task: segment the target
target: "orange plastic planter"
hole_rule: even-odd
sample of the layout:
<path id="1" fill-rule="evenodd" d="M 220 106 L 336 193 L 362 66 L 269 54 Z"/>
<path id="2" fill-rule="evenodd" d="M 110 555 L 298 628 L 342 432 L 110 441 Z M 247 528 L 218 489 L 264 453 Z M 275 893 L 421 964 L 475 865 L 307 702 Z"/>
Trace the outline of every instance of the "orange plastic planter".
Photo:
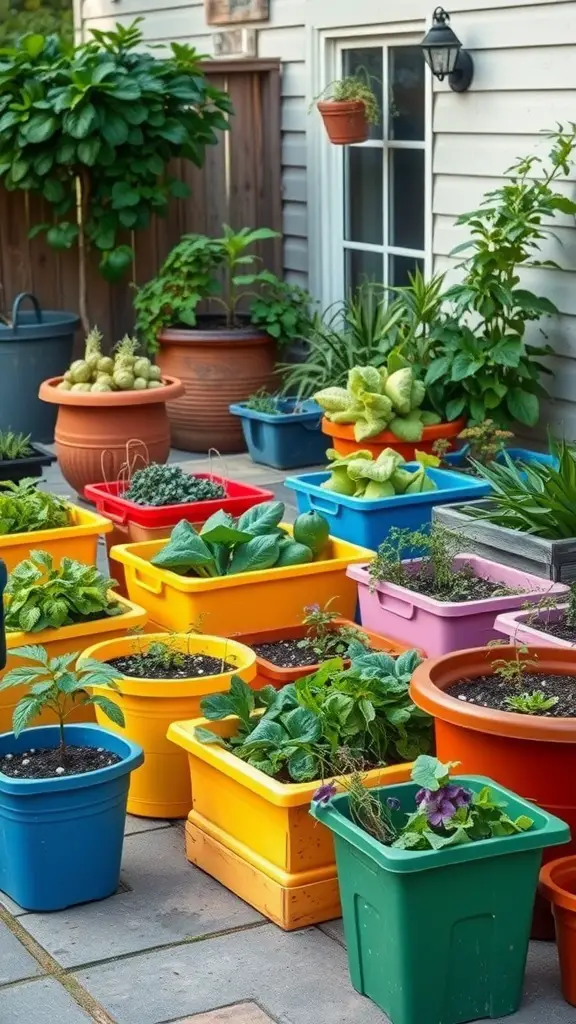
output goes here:
<path id="1" fill-rule="evenodd" d="M 200 700 L 207 695 L 229 690 L 232 675 L 236 674 L 249 683 L 254 677 L 256 669 L 254 652 L 233 640 L 201 635 L 169 635 L 165 633 L 146 634 L 140 641 L 131 636 L 97 644 L 85 650 L 83 657 L 104 661 L 134 653 L 136 643 L 145 649 L 153 642 L 170 640 L 179 650 L 191 653 L 201 653 L 220 658 L 235 666 L 233 670 L 217 675 L 175 680 L 150 679 L 123 677 L 117 679 L 122 692 L 113 696 L 124 712 L 125 728 L 117 727 L 97 708 L 96 717 L 99 725 L 110 728 L 141 746 L 145 755 L 144 764 L 132 774 L 128 799 L 128 812 L 138 816 L 160 818 L 184 818 L 191 808 L 190 777 L 185 753 L 168 741 L 166 734 L 171 723 L 183 716 L 200 715 Z M 109 690 L 94 690 L 109 696 Z"/>
<path id="2" fill-rule="evenodd" d="M 387 448 L 391 447 L 409 461 L 414 459 L 416 450 L 428 453 L 432 453 L 434 443 L 440 439 L 447 439 L 454 442 L 467 423 L 463 417 L 453 422 L 424 427 L 422 439 L 418 443 L 403 442 L 389 431 L 385 431 L 370 439 L 357 442 L 354 436 L 354 425 L 335 424 L 324 417 L 322 421 L 322 432 L 331 438 L 332 446 L 340 455 L 345 456 L 362 449 L 369 450 L 375 459 Z"/>
<path id="3" fill-rule="evenodd" d="M 45 647 L 50 658 L 65 654 L 83 651 L 98 636 L 111 640 L 125 635 L 129 629 L 143 626 L 147 616 L 145 610 L 125 599 L 121 598 L 115 593 L 110 594 L 121 602 L 124 611 L 122 615 L 100 619 L 54 629 L 47 629 L 39 633 L 29 634 L 18 632 L 6 633 L 7 659 L 5 672 L 19 666 L 28 664 L 25 659 L 12 657 L 11 651 L 28 644 L 38 644 Z M 14 708 L 26 691 L 25 687 L 19 686 L 0 691 L 0 733 L 12 730 L 12 717 Z M 95 722 L 94 706 L 77 707 L 66 721 L 72 722 Z M 56 724 L 56 718 L 53 712 L 47 710 L 31 722 L 31 726 Z M 5 674 L 1 671 L 0 678 Z"/>
<path id="4" fill-rule="evenodd" d="M 565 1001 L 576 1007 L 576 855 L 553 860 L 541 869 L 539 890 L 540 895 L 551 902 L 556 928 L 556 937 L 558 948 L 563 994 Z"/>
<path id="5" fill-rule="evenodd" d="M 576 718 L 555 718 L 504 712 L 461 701 L 449 695 L 450 685 L 464 678 L 471 679 L 492 673 L 495 653 L 489 649 L 479 648 L 457 652 L 423 662 L 416 670 L 412 678 L 410 693 L 414 703 L 434 717 L 437 755 L 442 761 L 458 761 L 461 774 L 485 775 L 554 814 L 569 824 L 573 838 L 568 849 L 576 851 Z M 536 661 L 534 672 L 576 676 L 576 658 L 570 649 L 537 646 L 529 648 L 529 653 Z M 539 904 L 532 933 L 534 938 L 553 938 L 551 917 Z M 498 647 L 498 658 L 515 657 L 515 646 Z"/>
<path id="6" fill-rule="evenodd" d="M 112 523 L 101 515 L 70 504 L 70 523 L 66 527 L 22 533 L 0 535 L 0 557 L 5 563 L 8 572 L 12 571 L 20 562 L 28 558 L 31 550 L 38 549 L 48 551 L 52 556 L 56 565 L 60 564 L 62 557 L 68 557 L 92 565 L 96 565 L 98 541 L 99 535 L 109 533 L 112 529 Z"/>
<path id="7" fill-rule="evenodd" d="M 340 902 L 332 834 L 309 815 L 311 799 L 320 782 L 285 784 L 272 779 L 217 745 L 201 744 L 194 736 L 195 726 L 204 726 L 226 738 L 235 734 L 238 719 L 230 718 L 220 722 L 209 722 L 203 719 L 173 723 L 168 730 L 168 738 L 188 752 L 192 789 L 192 806 L 186 826 L 186 852 L 188 859 L 284 929 L 289 930 L 340 917 Z M 407 781 L 412 766 L 403 765 L 373 770 L 366 775 L 371 786 Z"/>
<path id="8" fill-rule="evenodd" d="M 259 689 L 266 685 L 272 685 L 278 689 L 298 679 L 315 672 L 320 668 L 320 664 L 284 668 L 273 663 L 260 655 L 256 655 L 257 674 L 252 688 Z M 234 639 L 250 647 L 256 644 L 270 643 L 283 640 L 302 639 L 307 636 L 308 627 L 300 624 L 271 630 L 263 630 L 250 633 L 234 634 Z M 401 643 L 368 631 L 361 626 L 357 626 L 369 639 L 371 648 L 397 656 L 411 648 Z M 339 625 L 356 626 L 355 622 L 342 618 L 333 621 L 335 629 Z"/>

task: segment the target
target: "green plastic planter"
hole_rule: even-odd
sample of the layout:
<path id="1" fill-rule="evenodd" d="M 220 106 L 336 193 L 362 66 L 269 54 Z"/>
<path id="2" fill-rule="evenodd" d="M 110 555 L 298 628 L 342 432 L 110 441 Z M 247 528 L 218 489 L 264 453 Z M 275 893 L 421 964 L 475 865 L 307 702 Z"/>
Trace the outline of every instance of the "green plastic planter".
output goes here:
<path id="1" fill-rule="evenodd" d="M 333 798 L 328 806 L 312 804 L 312 814 L 333 832 L 351 980 L 355 989 L 372 1000 L 389 1016 L 392 1024 L 458 1024 L 515 1013 L 521 998 L 533 906 L 543 848 L 569 841 L 569 826 L 488 779 L 477 776 L 460 776 L 453 780 L 477 792 L 486 784 L 506 806 L 511 818 L 525 813 L 535 822 L 533 828 L 526 833 L 456 846 L 439 851 L 404 851 L 385 847 L 359 828 L 349 817 L 347 793 Z M 404 812 L 413 810 L 417 786 L 411 782 L 372 790 L 382 798 L 397 797 Z"/>

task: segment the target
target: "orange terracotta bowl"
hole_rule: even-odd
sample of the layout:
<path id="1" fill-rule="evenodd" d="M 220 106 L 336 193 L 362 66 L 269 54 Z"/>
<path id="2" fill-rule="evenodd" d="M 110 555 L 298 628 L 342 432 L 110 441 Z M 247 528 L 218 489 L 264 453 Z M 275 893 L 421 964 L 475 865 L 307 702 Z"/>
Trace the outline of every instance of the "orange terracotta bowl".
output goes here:
<path id="1" fill-rule="evenodd" d="M 418 442 L 403 442 L 390 431 L 385 431 L 365 441 L 357 442 L 354 436 L 354 426 L 346 424 L 336 424 L 324 417 L 322 421 L 322 432 L 332 439 L 332 446 L 340 455 L 345 456 L 353 453 L 361 449 L 369 450 L 375 459 L 387 448 L 392 448 L 404 457 L 408 461 L 414 460 L 416 450 L 432 454 L 433 446 L 437 440 L 445 439 L 453 443 L 466 425 L 466 420 L 462 418 L 451 422 L 424 427 L 422 439 Z"/>

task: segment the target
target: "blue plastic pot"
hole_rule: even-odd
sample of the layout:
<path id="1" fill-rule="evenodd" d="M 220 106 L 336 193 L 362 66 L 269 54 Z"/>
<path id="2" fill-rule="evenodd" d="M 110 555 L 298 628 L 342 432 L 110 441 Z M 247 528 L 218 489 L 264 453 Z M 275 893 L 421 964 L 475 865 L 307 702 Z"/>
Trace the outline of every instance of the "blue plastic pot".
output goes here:
<path id="1" fill-rule="evenodd" d="M 96 725 L 72 724 L 65 727 L 69 745 L 103 747 L 123 758 L 119 763 L 90 773 L 38 780 L 14 779 L 0 772 L 0 888 L 24 909 L 31 911 L 57 911 L 76 904 L 102 899 L 116 892 L 119 880 L 130 773 L 143 763 L 144 756 L 141 748 L 128 740 Z M 0 734 L 0 755 L 56 746 L 60 740 L 58 726 L 45 726 L 26 730 L 16 739 L 13 733 Z"/>
<path id="2" fill-rule="evenodd" d="M 558 462 L 551 454 L 520 448 L 507 448 L 507 453 L 514 462 L 520 461 L 527 463 L 533 462 L 545 465 L 553 466 Z M 444 458 L 444 462 L 455 469 L 468 466 L 467 457 L 470 445 L 467 445 L 458 451 L 449 453 Z M 500 463 L 504 462 L 503 454 L 499 453 L 496 457 L 496 462 Z"/>
<path id="3" fill-rule="evenodd" d="M 322 514 L 329 522 L 331 535 L 374 550 L 385 540 L 390 530 L 394 527 L 419 530 L 431 522 L 433 506 L 452 502 L 456 494 L 459 500 L 474 500 L 488 494 L 491 488 L 487 482 L 449 470 L 429 469 L 428 474 L 438 487 L 435 491 L 370 500 L 348 497 L 324 490 L 320 485 L 330 476 L 328 472 L 306 474 L 285 479 L 285 486 L 296 491 L 298 512 L 314 510 Z M 418 463 L 408 463 L 401 468 L 416 471 Z"/>
<path id="4" fill-rule="evenodd" d="M 243 403 L 231 405 L 230 412 L 240 417 L 246 445 L 252 461 L 279 469 L 291 469 L 324 463 L 327 441 L 321 431 L 322 409 L 311 399 L 299 402 L 292 397 L 278 400 L 280 415 L 271 415 L 247 409 Z"/>

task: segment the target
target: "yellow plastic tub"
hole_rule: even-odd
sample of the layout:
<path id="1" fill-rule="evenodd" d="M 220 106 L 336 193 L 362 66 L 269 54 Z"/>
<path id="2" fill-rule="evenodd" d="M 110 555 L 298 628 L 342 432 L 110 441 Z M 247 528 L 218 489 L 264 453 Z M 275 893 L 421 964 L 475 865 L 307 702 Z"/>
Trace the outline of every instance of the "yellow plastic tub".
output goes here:
<path id="1" fill-rule="evenodd" d="M 346 576 L 346 566 L 355 563 L 365 563 L 372 558 L 373 552 L 339 539 L 330 538 L 325 558 L 308 564 L 275 568 L 210 579 L 184 577 L 152 565 L 150 559 L 165 546 L 166 541 L 121 545 L 112 549 L 110 557 L 124 565 L 128 596 L 148 610 L 149 617 L 166 629 L 184 633 L 193 625 L 213 634 L 220 635 L 274 628 L 301 622 L 304 607 L 312 603 L 324 605 L 331 597 L 343 618 L 355 619 L 357 592 L 356 583 Z"/>
<path id="2" fill-rule="evenodd" d="M 6 633 L 7 662 L 5 670 L 0 673 L 0 678 L 9 670 L 15 667 L 27 664 L 26 659 L 16 658 L 10 653 L 15 649 L 30 644 L 37 644 L 46 648 L 49 658 L 65 654 L 84 651 L 86 647 L 94 641 L 95 636 L 106 636 L 107 640 L 124 636 L 129 629 L 143 626 L 146 620 L 147 614 L 144 609 L 110 591 L 110 597 L 116 597 L 125 610 L 122 615 L 109 617 L 31 634 L 16 632 Z M 12 730 L 12 716 L 14 707 L 26 691 L 25 687 L 19 686 L 0 691 L 0 733 Z M 95 721 L 94 706 L 76 708 L 67 720 L 69 722 Z M 31 725 L 53 724 L 57 721 L 53 712 L 46 711 L 31 722 Z"/>
<path id="3" fill-rule="evenodd" d="M 96 564 L 98 540 L 99 535 L 110 532 L 114 525 L 105 517 L 69 503 L 71 523 L 66 527 L 0 536 L 0 558 L 4 561 L 9 572 L 24 559 L 28 558 L 31 550 L 41 549 L 50 552 L 56 564 L 65 556 L 89 564 Z"/>
<path id="4" fill-rule="evenodd" d="M 232 675 L 237 674 L 248 683 L 256 676 L 256 656 L 252 650 L 235 641 L 213 636 L 197 635 L 172 635 L 157 633 L 137 638 L 128 638 L 99 643 L 85 651 L 83 657 L 105 661 L 130 654 L 146 648 L 155 641 L 169 640 L 183 652 L 200 653 L 220 658 L 235 666 L 234 670 L 217 675 L 178 680 L 140 679 L 119 676 L 121 695 L 114 694 L 113 698 L 124 711 L 125 729 L 113 725 L 100 710 L 96 709 L 97 720 L 100 725 L 113 729 L 141 746 L 145 755 L 144 764 L 132 774 L 128 800 L 128 812 L 138 816 L 160 818 L 185 818 L 192 805 L 189 771 L 185 752 L 169 742 L 166 734 L 171 723 L 184 715 L 200 715 L 200 699 L 209 694 L 220 693 L 229 689 Z M 109 695 L 109 691 L 95 690 Z"/>
<path id="5" fill-rule="evenodd" d="M 237 718 L 214 722 L 205 720 L 174 722 L 167 731 L 169 739 L 187 751 L 192 785 L 192 806 L 186 826 L 186 851 L 188 859 L 286 931 L 339 917 L 341 912 L 332 834 L 310 816 L 309 809 L 313 794 L 321 782 L 285 784 L 267 776 L 216 744 L 201 744 L 194 736 L 194 727 L 203 726 L 226 738 L 234 735 L 237 729 Z M 408 781 L 411 764 L 371 770 L 367 775 L 367 785 L 374 786 Z"/>

